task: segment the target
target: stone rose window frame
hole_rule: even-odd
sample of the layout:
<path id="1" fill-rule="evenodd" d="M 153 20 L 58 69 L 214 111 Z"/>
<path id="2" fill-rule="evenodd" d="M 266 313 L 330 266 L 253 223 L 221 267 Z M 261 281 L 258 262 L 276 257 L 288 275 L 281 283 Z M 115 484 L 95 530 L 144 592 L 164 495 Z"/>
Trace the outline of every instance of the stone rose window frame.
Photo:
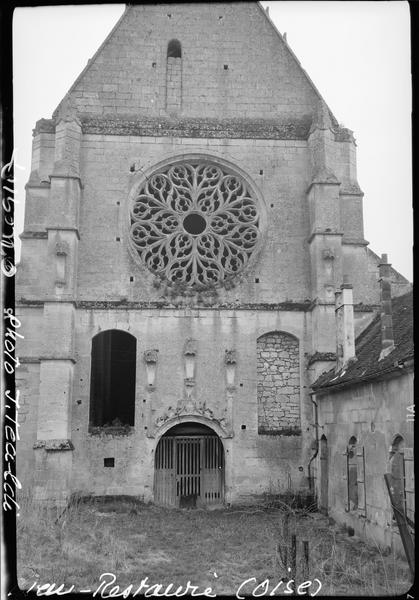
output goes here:
<path id="1" fill-rule="evenodd" d="M 179 290 L 197 291 L 225 286 L 252 269 L 264 241 L 267 222 L 266 206 L 261 193 L 249 175 L 229 161 L 205 154 L 188 154 L 167 159 L 136 175 L 128 199 L 127 235 L 130 253 L 136 264 L 169 287 Z"/>

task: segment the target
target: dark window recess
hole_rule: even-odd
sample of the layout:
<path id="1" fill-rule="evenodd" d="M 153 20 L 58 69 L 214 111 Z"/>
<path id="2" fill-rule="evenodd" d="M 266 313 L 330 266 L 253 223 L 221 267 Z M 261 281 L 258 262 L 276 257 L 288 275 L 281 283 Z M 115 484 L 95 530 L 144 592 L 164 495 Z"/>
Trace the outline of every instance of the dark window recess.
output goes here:
<path id="1" fill-rule="evenodd" d="M 246 430 L 246 425 L 242 424 L 244 425 L 241 425 L 241 429 L 244 430 Z"/>
<path id="2" fill-rule="evenodd" d="M 153 62 L 152 65 L 153 68 L 157 67 L 156 66 L 156 62 Z"/>
<path id="3" fill-rule="evenodd" d="M 118 241 L 120 241 L 120 237 L 116 237 L 116 241 L 120 242 Z"/>
<path id="4" fill-rule="evenodd" d="M 228 70 L 229 66 L 228 68 L 228 65 L 224 65 L 224 70 Z"/>
<path id="5" fill-rule="evenodd" d="M 271 204 L 270 207 L 273 208 L 274 206 L 274 204 Z"/>
<path id="6" fill-rule="evenodd" d="M 347 450 L 347 473 L 348 495 L 348 510 L 356 510 L 358 507 L 358 479 L 357 464 L 356 449 L 357 441 L 355 437 L 351 437 Z"/>
<path id="7" fill-rule="evenodd" d="M 259 175 L 263 175 L 264 173 L 263 169 L 261 169 L 259 173 L 261 174 Z"/>
<path id="8" fill-rule="evenodd" d="M 255 278 L 255 283 L 259 283 L 259 278 Z"/>
<path id="9" fill-rule="evenodd" d="M 243 383 L 238 384 L 241 386 L 239 387 L 243 387 Z"/>
<path id="10" fill-rule="evenodd" d="M 112 457 L 108 458 L 104 458 L 104 467 L 114 467 L 115 465 L 115 459 Z"/>
<path id="11" fill-rule="evenodd" d="M 171 40 L 168 45 L 167 54 L 167 58 L 181 58 L 182 56 L 181 45 L 179 41 L 177 40 Z"/>
<path id="12" fill-rule="evenodd" d="M 120 201 L 117 201 L 116 204 L 117 205 L 119 206 L 120 205 Z"/>
<path id="13" fill-rule="evenodd" d="M 168 18 L 171 18 L 173 16 L 169 13 L 167 14 Z"/>
<path id="14" fill-rule="evenodd" d="M 92 339 L 91 366 L 90 411 L 90 425 L 100 427 L 129 425 L 134 427 L 135 388 L 136 370 L 136 338 L 130 334 L 119 330 L 110 330 L 99 333 Z"/>
<path id="15" fill-rule="evenodd" d="M 130 282 L 134 282 L 134 277 L 132 276 L 130 276 Z"/>

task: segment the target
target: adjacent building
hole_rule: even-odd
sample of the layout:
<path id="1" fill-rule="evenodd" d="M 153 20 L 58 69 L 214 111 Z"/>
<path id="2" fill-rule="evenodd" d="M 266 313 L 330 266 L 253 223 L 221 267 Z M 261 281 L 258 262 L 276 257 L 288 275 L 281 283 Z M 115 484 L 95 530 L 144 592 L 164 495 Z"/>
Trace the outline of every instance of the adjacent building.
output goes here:
<path id="1" fill-rule="evenodd" d="M 414 401 L 413 292 L 391 299 L 390 267 L 384 254 L 380 267 L 381 307 L 372 322 L 357 338 L 354 346 L 354 325 L 352 299 L 352 286 L 343 285 L 336 301 L 338 358 L 336 368 L 322 375 L 313 386 L 318 428 L 318 446 L 316 484 L 319 507 L 338 522 L 351 528 L 359 535 L 382 546 L 401 548 L 401 543 L 384 477 L 384 473 L 391 473 L 400 483 L 403 511 L 409 527 L 414 527 L 414 482 L 413 437 Z"/>

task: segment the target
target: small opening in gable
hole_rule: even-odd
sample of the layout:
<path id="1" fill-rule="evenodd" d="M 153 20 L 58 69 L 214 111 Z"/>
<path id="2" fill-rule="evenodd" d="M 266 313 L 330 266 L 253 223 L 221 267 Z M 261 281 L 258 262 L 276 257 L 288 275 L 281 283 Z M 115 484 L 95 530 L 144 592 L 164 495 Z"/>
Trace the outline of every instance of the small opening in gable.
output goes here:
<path id="1" fill-rule="evenodd" d="M 179 41 L 177 40 L 171 40 L 168 45 L 167 52 L 167 58 L 181 58 L 182 56 L 181 45 Z"/>

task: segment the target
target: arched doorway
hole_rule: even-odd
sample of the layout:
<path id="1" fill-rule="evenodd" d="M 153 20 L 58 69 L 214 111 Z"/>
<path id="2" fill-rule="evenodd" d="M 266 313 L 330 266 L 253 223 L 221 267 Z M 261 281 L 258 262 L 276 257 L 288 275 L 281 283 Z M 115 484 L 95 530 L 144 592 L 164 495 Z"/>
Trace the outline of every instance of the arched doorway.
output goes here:
<path id="1" fill-rule="evenodd" d="M 168 430 L 160 439 L 156 449 L 155 458 L 154 496 L 156 503 L 167 506 L 180 507 L 189 507 L 222 504 L 224 499 L 224 448 L 221 440 L 212 429 L 201 423 L 180 423 Z"/>

